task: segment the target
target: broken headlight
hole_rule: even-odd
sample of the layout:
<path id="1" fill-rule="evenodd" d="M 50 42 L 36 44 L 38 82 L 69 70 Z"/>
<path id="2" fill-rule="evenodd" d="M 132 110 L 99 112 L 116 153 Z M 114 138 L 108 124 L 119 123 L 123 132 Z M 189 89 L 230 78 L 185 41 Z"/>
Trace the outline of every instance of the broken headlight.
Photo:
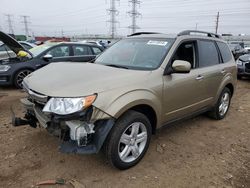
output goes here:
<path id="1" fill-rule="evenodd" d="M 47 112 L 54 113 L 60 115 L 65 115 L 74 113 L 82 110 L 92 105 L 96 98 L 96 95 L 89 95 L 91 96 L 76 98 L 52 98 L 48 101 L 43 109 L 43 112 Z"/>

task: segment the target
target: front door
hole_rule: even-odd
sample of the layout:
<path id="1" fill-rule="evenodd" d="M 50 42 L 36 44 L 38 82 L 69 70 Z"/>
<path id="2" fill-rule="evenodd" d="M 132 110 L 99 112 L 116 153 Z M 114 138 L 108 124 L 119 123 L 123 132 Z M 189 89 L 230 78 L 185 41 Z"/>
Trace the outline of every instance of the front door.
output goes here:
<path id="1" fill-rule="evenodd" d="M 170 62 L 172 64 L 176 60 L 182 60 L 190 62 L 191 66 L 191 70 L 190 73 L 174 73 L 170 75 L 164 76 L 163 81 L 164 82 L 163 93 L 164 108 L 163 119 L 166 122 L 177 119 L 181 118 L 198 110 L 204 107 L 206 103 L 206 97 L 204 97 L 205 92 L 205 86 L 203 76 L 198 68 L 197 69 L 198 64 L 197 57 L 198 57 L 197 50 L 197 41 L 185 41 L 179 46 Z"/>

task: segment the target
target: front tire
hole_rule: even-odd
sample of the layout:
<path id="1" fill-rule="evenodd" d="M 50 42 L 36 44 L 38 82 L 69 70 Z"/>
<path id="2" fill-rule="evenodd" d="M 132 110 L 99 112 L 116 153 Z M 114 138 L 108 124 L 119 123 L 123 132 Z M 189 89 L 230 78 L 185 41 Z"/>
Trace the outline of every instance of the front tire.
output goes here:
<path id="1" fill-rule="evenodd" d="M 226 115 L 228 111 L 230 106 L 231 100 L 232 95 L 230 89 L 229 90 L 226 86 L 222 91 L 220 96 L 215 106 L 211 112 L 209 114 L 210 117 L 214 119 L 219 120 L 223 119 Z"/>
<path id="2" fill-rule="evenodd" d="M 32 71 L 28 69 L 24 69 L 19 71 L 15 74 L 13 82 L 15 87 L 19 89 L 22 89 L 22 82 L 24 78 L 32 72 Z"/>
<path id="3" fill-rule="evenodd" d="M 118 119 L 111 131 L 106 141 L 105 146 L 105 150 L 106 156 L 109 162 L 115 167 L 122 170 L 127 169 L 135 165 L 142 159 L 145 154 L 147 150 L 149 145 L 152 132 L 151 124 L 148 119 L 144 114 L 134 111 L 128 111 Z"/>

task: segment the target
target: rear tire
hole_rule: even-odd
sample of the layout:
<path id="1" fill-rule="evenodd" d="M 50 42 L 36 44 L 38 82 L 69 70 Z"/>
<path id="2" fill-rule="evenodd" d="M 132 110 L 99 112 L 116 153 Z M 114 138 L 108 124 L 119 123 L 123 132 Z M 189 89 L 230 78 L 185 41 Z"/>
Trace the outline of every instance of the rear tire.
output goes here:
<path id="1" fill-rule="evenodd" d="M 15 87 L 19 89 L 22 89 L 22 82 L 24 78 L 32 72 L 32 71 L 28 69 L 24 69 L 19 71 L 15 74 L 13 82 Z"/>
<path id="2" fill-rule="evenodd" d="M 230 106 L 231 100 L 232 95 L 230 89 L 229 90 L 226 86 L 222 91 L 218 100 L 215 106 L 212 111 L 211 111 L 207 114 L 212 118 L 218 120 L 219 120 L 223 119 L 226 115 L 228 111 Z"/>
<path id="3" fill-rule="evenodd" d="M 135 165 L 142 159 L 145 154 L 147 150 L 149 145 L 152 132 L 151 125 L 147 117 L 143 114 L 136 111 L 128 111 L 118 119 L 108 136 L 104 146 L 104 150 L 108 161 L 115 167 L 121 170 L 127 169 Z"/>

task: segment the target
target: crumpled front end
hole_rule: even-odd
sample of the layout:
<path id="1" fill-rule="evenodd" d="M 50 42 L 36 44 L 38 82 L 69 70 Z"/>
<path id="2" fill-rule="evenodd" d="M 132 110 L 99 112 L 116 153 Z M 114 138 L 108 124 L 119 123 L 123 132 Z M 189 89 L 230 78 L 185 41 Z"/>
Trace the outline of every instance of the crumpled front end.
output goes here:
<path id="1" fill-rule="evenodd" d="M 114 118 L 92 105 L 87 108 L 77 112 L 71 114 L 65 115 L 60 115 L 52 113 L 44 112 L 43 109 L 50 97 L 36 92 L 26 88 L 28 94 L 27 98 L 21 99 L 21 102 L 26 109 L 26 113 L 23 119 L 15 117 L 13 112 L 13 126 L 29 125 L 35 128 L 38 126 L 45 128 L 49 133 L 55 136 L 60 138 L 61 142 L 60 147 L 60 151 L 68 153 L 78 153 L 85 154 L 98 153 L 102 146 L 106 138 L 114 123 Z"/>

